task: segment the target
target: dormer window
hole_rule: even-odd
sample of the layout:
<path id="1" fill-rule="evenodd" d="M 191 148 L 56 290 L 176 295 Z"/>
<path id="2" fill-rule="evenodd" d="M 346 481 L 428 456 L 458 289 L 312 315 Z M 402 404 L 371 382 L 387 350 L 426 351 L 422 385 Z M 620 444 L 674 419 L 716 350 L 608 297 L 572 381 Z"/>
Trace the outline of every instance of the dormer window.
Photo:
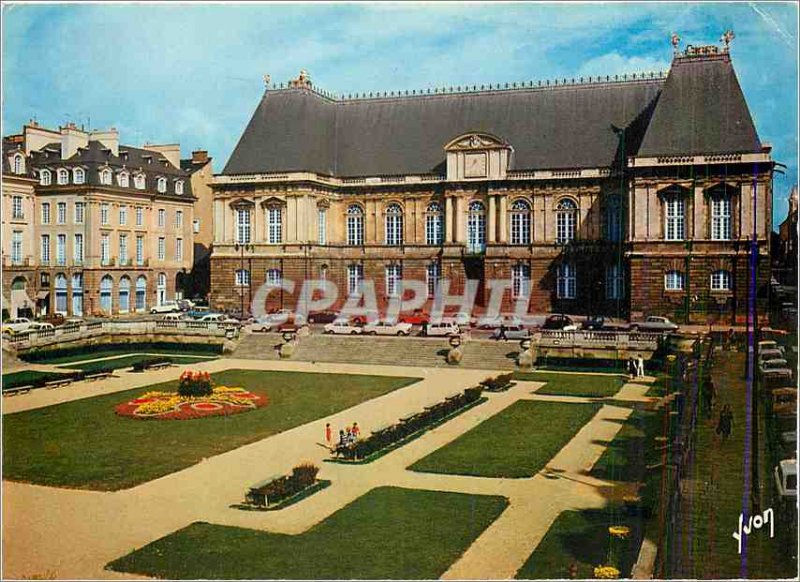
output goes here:
<path id="1" fill-rule="evenodd" d="M 106 185 L 112 185 L 112 172 L 107 168 L 100 171 L 100 180 L 101 184 Z"/>
<path id="2" fill-rule="evenodd" d="M 22 174 L 25 172 L 25 168 L 24 157 L 20 154 L 16 154 L 13 158 L 13 174 Z"/>
<path id="3" fill-rule="evenodd" d="M 85 184 L 85 171 L 81 168 L 75 168 L 73 171 L 73 182 L 76 184 Z"/>
<path id="4" fill-rule="evenodd" d="M 134 179 L 134 184 L 136 189 L 140 189 L 141 190 L 145 189 L 145 175 L 143 174 L 137 174 Z"/>
<path id="5" fill-rule="evenodd" d="M 180 195 L 184 194 L 184 182 L 181 180 L 179 180 L 175 182 L 175 194 Z"/>
<path id="6" fill-rule="evenodd" d="M 42 170 L 40 173 L 40 185 L 47 186 L 51 185 L 52 176 L 50 170 Z"/>
<path id="7" fill-rule="evenodd" d="M 118 178 L 117 178 L 119 186 L 127 188 L 130 184 L 129 179 L 129 173 L 124 171 L 118 174 Z"/>
<path id="8" fill-rule="evenodd" d="M 57 185 L 64 185 L 68 184 L 69 178 L 69 174 L 68 170 L 62 168 L 57 171 Z"/>
<path id="9" fill-rule="evenodd" d="M 167 189 L 167 182 L 166 178 L 160 176 L 157 180 L 157 191 L 160 193 L 165 193 Z"/>

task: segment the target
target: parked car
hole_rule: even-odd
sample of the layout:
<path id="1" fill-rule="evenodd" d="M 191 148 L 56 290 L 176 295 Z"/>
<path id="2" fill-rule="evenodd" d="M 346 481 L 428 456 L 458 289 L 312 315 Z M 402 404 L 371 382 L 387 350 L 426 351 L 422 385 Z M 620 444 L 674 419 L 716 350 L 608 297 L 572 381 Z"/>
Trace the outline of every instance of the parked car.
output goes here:
<path id="1" fill-rule="evenodd" d="M 797 459 L 786 459 L 780 461 L 774 470 L 774 475 L 777 492 L 782 502 L 789 502 L 793 505 L 797 503 Z"/>
<path id="2" fill-rule="evenodd" d="M 356 325 L 345 318 L 339 318 L 333 322 L 325 325 L 324 328 L 324 333 L 329 334 L 333 334 L 354 335 L 363 333 L 363 326 Z"/>
<path id="3" fill-rule="evenodd" d="M 541 329 L 547 330 L 577 331 L 577 326 L 569 316 L 559 314 L 555 314 L 547 317 Z"/>
<path id="4" fill-rule="evenodd" d="M 86 323 L 82 318 L 76 317 L 70 317 L 65 320 L 63 325 L 66 326 L 78 326 L 83 325 Z"/>
<path id="5" fill-rule="evenodd" d="M 437 323 L 429 323 L 426 328 L 426 336 L 441 336 L 448 337 L 455 336 L 460 334 L 460 330 L 459 326 L 451 322 L 441 322 Z"/>
<path id="6" fill-rule="evenodd" d="M 680 327 L 666 317 L 658 316 L 649 316 L 644 321 L 632 322 L 630 326 L 630 331 L 660 332 L 665 333 L 676 332 Z"/>
<path id="7" fill-rule="evenodd" d="M 228 326 L 236 326 L 241 325 L 240 321 L 236 319 L 221 313 L 211 313 L 213 314 L 208 314 L 199 319 L 200 322 L 211 322 Z"/>
<path id="8" fill-rule="evenodd" d="M 187 312 L 195 308 L 195 304 L 192 300 L 188 299 L 178 299 L 177 303 L 181 311 Z"/>
<path id="9" fill-rule="evenodd" d="M 45 323 L 49 323 L 55 326 L 62 325 L 65 321 L 65 316 L 60 313 L 54 313 L 52 314 L 48 314 L 38 318 L 38 321 Z"/>
<path id="10" fill-rule="evenodd" d="M 253 320 L 253 331 L 265 331 L 278 330 L 281 326 L 286 325 L 293 327 L 301 325 L 305 322 L 305 317 L 300 314 L 296 314 L 290 310 L 286 309 L 282 309 L 271 313 L 260 316 Z"/>
<path id="11" fill-rule="evenodd" d="M 758 342 L 757 346 L 759 355 L 765 350 L 775 350 L 779 351 L 783 355 L 780 357 L 785 357 L 785 350 L 783 346 L 779 344 L 774 340 L 764 340 Z"/>
<path id="12" fill-rule="evenodd" d="M 539 327 L 543 322 L 545 317 L 527 314 L 520 315 L 514 314 L 508 317 L 509 325 L 516 325 L 521 327 L 532 328 Z"/>
<path id="13" fill-rule="evenodd" d="M 510 318 L 502 315 L 495 315 L 493 316 L 484 316 L 477 318 L 476 326 L 482 329 L 494 329 L 498 328 L 502 325 L 507 326 L 514 325 Z"/>
<path id="14" fill-rule="evenodd" d="M 595 331 L 599 331 L 604 329 L 605 323 L 605 318 L 602 316 L 592 316 L 584 320 L 581 324 L 581 329 L 586 330 Z"/>
<path id="15" fill-rule="evenodd" d="M 430 315 L 425 311 L 421 309 L 416 309 L 410 313 L 402 313 L 399 318 L 400 323 L 408 323 L 414 325 L 422 325 L 430 322 Z"/>
<path id="16" fill-rule="evenodd" d="M 331 323 L 337 319 L 339 313 L 329 310 L 325 310 L 321 311 L 316 311 L 310 312 L 307 319 L 309 323 L 321 323 L 325 324 L 327 323 Z"/>
<path id="17" fill-rule="evenodd" d="M 758 359 L 759 363 L 766 361 L 780 359 L 785 359 L 784 354 L 781 350 L 773 349 L 764 349 L 758 351 Z"/>
<path id="18" fill-rule="evenodd" d="M 178 313 L 172 312 L 174 313 L 169 313 L 165 314 L 162 318 L 163 321 L 180 321 L 184 320 L 184 316 L 182 313 Z"/>
<path id="19" fill-rule="evenodd" d="M 530 329 L 517 325 L 513 325 L 503 329 L 506 339 L 513 340 L 521 340 L 530 338 Z M 501 329 L 497 328 L 491 335 L 491 339 L 499 340 L 501 335 Z"/>
<path id="20" fill-rule="evenodd" d="M 212 312 L 206 307 L 201 307 L 195 306 L 195 308 L 185 313 L 186 316 L 195 319 L 199 319 L 204 316 Z"/>
<path id="21" fill-rule="evenodd" d="M 761 362 L 759 368 L 762 378 L 772 380 L 784 378 L 791 380 L 794 372 L 789 368 L 787 360 L 782 359 L 774 359 Z"/>
<path id="22" fill-rule="evenodd" d="M 7 321 L 3 323 L 2 330 L 3 333 L 13 334 L 26 332 L 33 322 L 29 318 L 19 317 Z"/>
<path id="23" fill-rule="evenodd" d="M 407 322 L 395 322 L 379 321 L 377 322 L 369 323 L 363 327 L 363 333 L 369 335 L 387 335 L 408 336 L 410 333 L 412 328 L 412 324 Z"/>
<path id="24" fill-rule="evenodd" d="M 151 314 L 156 314 L 176 312 L 180 311 L 180 307 L 176 301 L 166 301 L 159 305 L 153 306 L 150 311 Z"/>
<path id="25" fill-rule="evenodd" d="M 473 326 L 477 323 L 477 318 L 472 316 L 467 312 L 460 311 L 455 313 L 445 314 L 441 319 L 442 322 L 454 323 L 461 328 L 466 328 Z"/>
<path id="26" fill-rule="evenodd" d="M 32 322 L 26 331 L 30 332 L 34 332 L 55 331 L 55 327 L 52 323 L 35 321 L 37 322 Z"/>

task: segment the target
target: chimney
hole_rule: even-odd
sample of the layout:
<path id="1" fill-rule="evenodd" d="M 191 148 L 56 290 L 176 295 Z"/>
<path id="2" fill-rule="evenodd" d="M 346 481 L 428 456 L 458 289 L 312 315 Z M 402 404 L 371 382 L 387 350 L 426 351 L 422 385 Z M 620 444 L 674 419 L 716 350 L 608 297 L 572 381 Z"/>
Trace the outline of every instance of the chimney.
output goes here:
<path id="1" fill-rule="evenodd" d="M 208 162 L 209 158 L 207 150 L 192 150 L 192 156 L 191 160 L 193 165 L 202 165 Z"/>
<path id="2" fill-rule="evenodd" d="M 61 137 L 61 155 L 62 159 L 66 159 L 70 158 L 76 153 L 79 148 L 84 148 L 88 146 L 89 135 L 85 132 L 78 129 L 74 123 L 70 122 L 64 127 L 60 127 Z"/>
<path id="3" fill-rule="evenodd" d="M 89 141 L 99 141 L 105 148 L 110 149 L 114 156 L 119 156 L 119 137 L 118 130 L 113 127 L 108 130 L 100 131 L 96 130 L 91 132 L 89 135 Z"/>
<path id="4" fill-rule="evenodd" d="M 171 164 L 177 168 L 180 168 L 180 148 L 179 144 L 164 144 L 162 145 L 146 144 L 142 148 L 151 151 L 161 153 Z"/>

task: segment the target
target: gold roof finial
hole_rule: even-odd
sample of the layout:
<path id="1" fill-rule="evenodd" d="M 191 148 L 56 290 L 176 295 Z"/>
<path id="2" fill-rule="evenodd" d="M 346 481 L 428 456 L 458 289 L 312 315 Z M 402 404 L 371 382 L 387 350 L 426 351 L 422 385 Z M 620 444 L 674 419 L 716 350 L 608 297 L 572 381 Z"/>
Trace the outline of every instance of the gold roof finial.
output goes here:
<path id="1" fill-rule="evenodd" d="M 269 74 L 265 74 L 263 77 L 263 79 L 265 84 L 268 88 L 271 82 L 271 77 Z"/>
<path id="2" fill-rule="evenodd" d="M 680 54 L 680 48 L 679 50 L 680 40 L 681 40 L 678 34 L 674 32 L 671 35 L 671 43 L 673 47 L 674 51 L 674 55 L 677 56 Z"/>
<path id="3" fill-rule="evenodd" d="M 727 52 L 729 49 L 730 42 L 736 37 L 733 31 L 729 29 L 725 31 L 720 40 L 724 43 L 724 50 Z"/>

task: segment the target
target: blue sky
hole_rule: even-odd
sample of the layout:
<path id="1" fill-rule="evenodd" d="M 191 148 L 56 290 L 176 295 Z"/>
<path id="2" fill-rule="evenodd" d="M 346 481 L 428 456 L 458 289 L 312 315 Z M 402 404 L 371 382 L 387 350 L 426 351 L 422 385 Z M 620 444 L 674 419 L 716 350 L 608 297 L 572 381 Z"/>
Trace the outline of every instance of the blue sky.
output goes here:
<path id="1" fill-rule="evenodd" d="M 180 142 L 184 156 L 196 148 L 208 149 L 215 159 L 215 170 L 220 172 L 263 93 L 263 75 L 268 72 L 275 82 L 285 82 L 305 67 L 318 87 L 341 93 L 398 90 L 667 70 L 671 59 L 670 33 L 679 32 L 684 45 L 717 43 L 723 31 L 731 27 L 737 35 L 732 45 L 734 64 L 762 141 L 773 143 L 775 159 L 787 165 L 786 174 L 775 176 L 774 224 L 786 217 L 788 191 L 797 181 L 797 149 L 798 13 L 794 3 L 684 4 L 535 4 L 461 3 L 425 4 L 55 5 L 5 5 L 3 12 L 3 133 L 13 133 L 32 117 L 52 128 L 69 120 L 95 128 L 117 127 L 125 144 Z"/>

